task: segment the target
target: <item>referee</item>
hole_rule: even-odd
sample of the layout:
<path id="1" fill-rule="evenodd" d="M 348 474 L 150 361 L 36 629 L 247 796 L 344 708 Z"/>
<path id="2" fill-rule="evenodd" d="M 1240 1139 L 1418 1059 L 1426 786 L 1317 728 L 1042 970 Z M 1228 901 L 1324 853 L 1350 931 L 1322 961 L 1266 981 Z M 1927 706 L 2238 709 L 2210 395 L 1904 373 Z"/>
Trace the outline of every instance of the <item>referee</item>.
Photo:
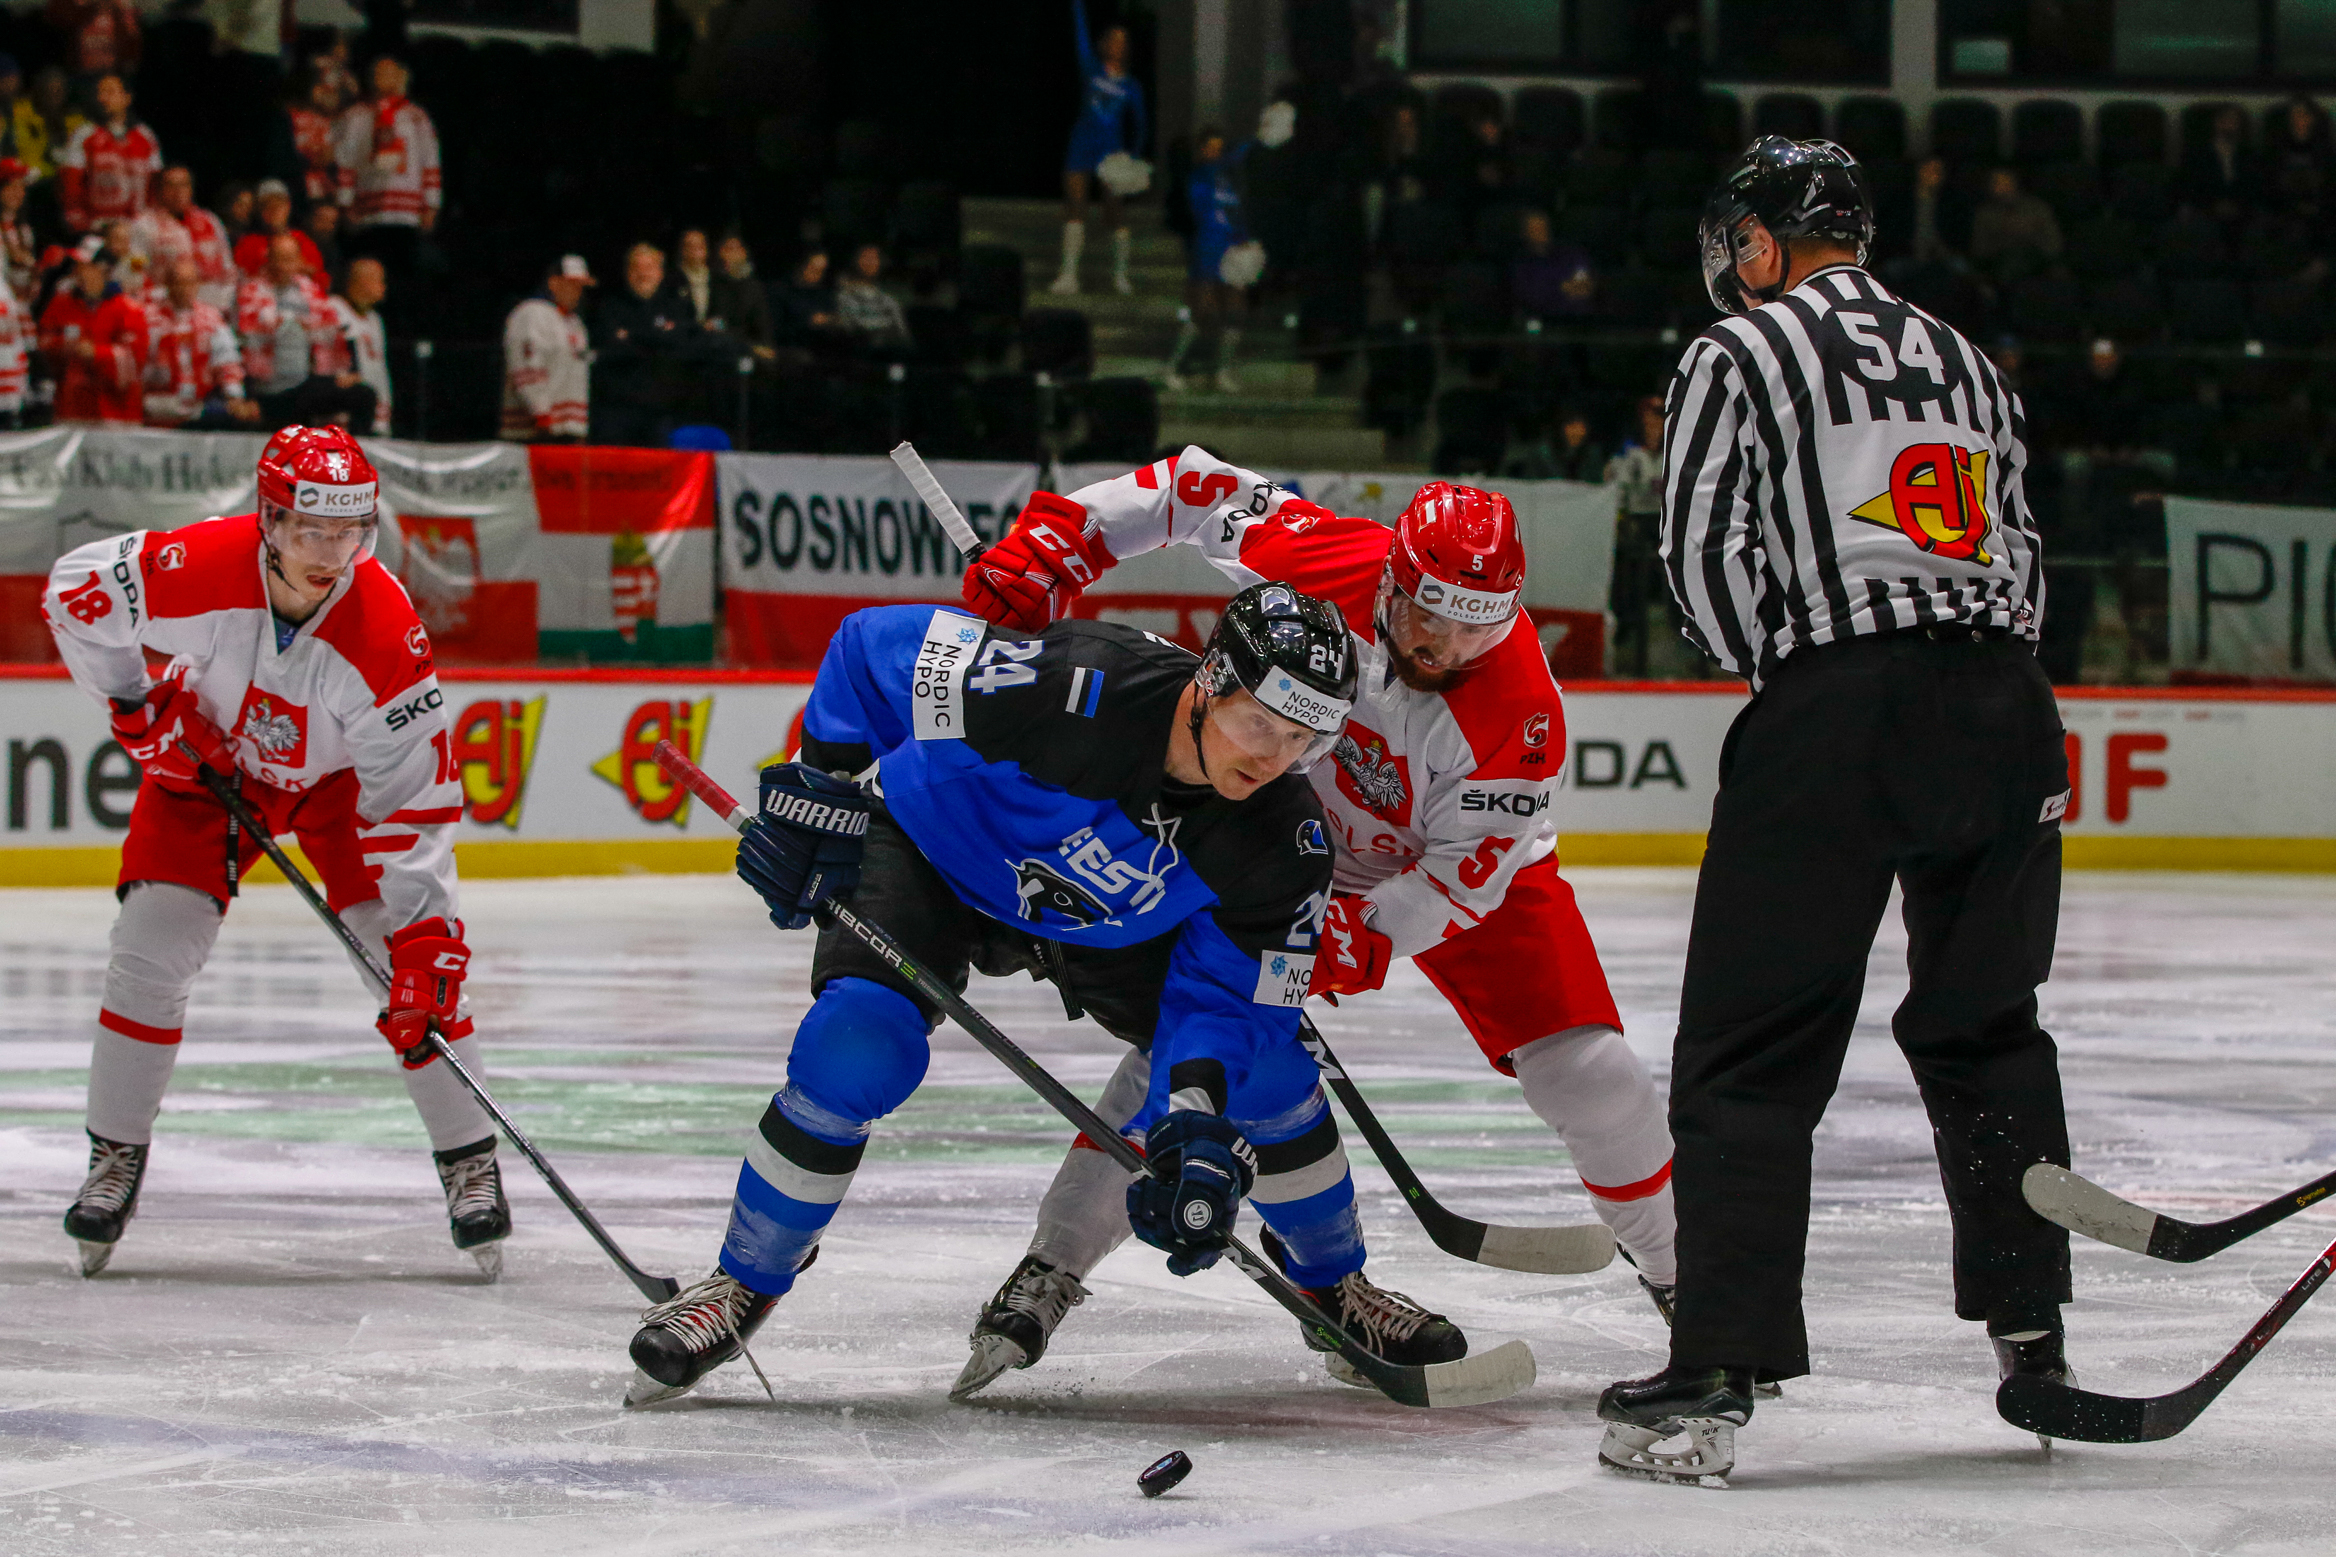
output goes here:
<path id="1" fill-rule="evenodd" d="M 1690 344 L 1668 390 L 1661 556 L 1693 643 L 1754 689 L 1726 739 L 1685 969 L 1670 1105 L 1680 1268 L 1670 1366 L 1654 1377 L 1611 1385 L 1600 1400 L 1608 1464 L 1661 1478 L 1725 1473 L 1755 1385 L 1809 1371 L 1802 1291 L 1814 1131 L 1835 1088 L 1861 997 L 1868 955 L 1894 880 L 1903 887 L 1911 988 L 1892 1023 L 1932 1123 L 1953 1228 L 1956 1313 L 1987 1325 L 2002 1370 L 2066 1377 L 2059 1307 L 2069 1296 L 2067 1234 L 2027 1208 L 2020 1187 L 2028 1165 L 2069 1161 L 2055 1046 L 2038 1024 L 2036 992 L 2053 959 L 2068 775 L 2056 702 L 2034 656 L 2043 598 L 2039 543 L 2023 492 L 2023 411 L 1992 365 L 1958 332 L 1892 294 L 1861 267 L 1875 228 L 1863 170 L 1837 145 L 1767 136 L 1755 142 L 1706 203 L 1699 239 L 1707 288 L 1725 317 Z"/>

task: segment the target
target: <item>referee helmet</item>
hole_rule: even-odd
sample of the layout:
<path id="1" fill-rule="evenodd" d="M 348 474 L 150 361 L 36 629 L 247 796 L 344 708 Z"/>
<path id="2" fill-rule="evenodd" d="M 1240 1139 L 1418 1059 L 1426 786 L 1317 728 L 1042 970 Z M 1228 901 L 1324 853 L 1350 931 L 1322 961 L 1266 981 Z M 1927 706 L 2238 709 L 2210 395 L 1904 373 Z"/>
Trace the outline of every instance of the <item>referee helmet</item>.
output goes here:
<path id="1" fill-rule="evenodd" d="M 1714 306 L 1729 316 L 1742 314 L 1782 293 L 1783 277 L 1767 288 L 1750 289 L 1737 274 L 1755 222 L 1779 242 L 1796 237 L 1826 238 L 1851 245 L 1862 265 L 1873 239 L 1875 224 L 1871 187 L 1852 154 L 1832 142 L 1768 135 L 1756 139 L 1706 200 L 1697 236 L 1707 289 Z"/>

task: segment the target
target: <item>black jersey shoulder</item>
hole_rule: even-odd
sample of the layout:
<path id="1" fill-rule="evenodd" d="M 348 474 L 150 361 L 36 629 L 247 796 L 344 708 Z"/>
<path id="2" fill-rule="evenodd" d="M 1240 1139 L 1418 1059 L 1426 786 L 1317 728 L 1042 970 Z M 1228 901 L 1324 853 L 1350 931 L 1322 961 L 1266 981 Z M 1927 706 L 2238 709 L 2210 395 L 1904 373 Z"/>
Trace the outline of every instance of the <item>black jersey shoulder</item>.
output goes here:
<path id="1" fill-rule="evenodd" d="M 1320 803 L 1310 783 L 1300 774 L 1284 774 L 1241 803 L 1213 797 L 1182 816 L 1173 838 L 1219 901 L 1212 912 L 1220 928 L 1246 952 L 1313 951 L 1314 922 L 1331 886 L 1332 860 Z"/>
<path id="2" fill-rule="evenodd" d="M 1172 643 L 1120 624 L 1079 620 L 1060 622 L 1030 637 L 992 628 L 964 680 L 968 744 L 987 761 L 1015 761 L 1028 776 L 1088 799 L 1114 799 L 1133 804 L 1158 791 L 1163 776 L 1171 730 L 1180 697 L 1191 680 L 1198 659 Z"/>

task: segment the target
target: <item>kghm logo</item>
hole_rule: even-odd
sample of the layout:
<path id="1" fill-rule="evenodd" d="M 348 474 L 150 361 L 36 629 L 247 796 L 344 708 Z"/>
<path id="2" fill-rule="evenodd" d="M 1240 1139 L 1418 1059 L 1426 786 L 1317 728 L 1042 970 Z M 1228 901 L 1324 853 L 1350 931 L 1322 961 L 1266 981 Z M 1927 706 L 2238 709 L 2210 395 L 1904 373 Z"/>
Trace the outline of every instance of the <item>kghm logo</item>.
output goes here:
<path id="1" fill-rule="evenodd" d="M 1950 560 L 1970 560 L 1987 567 L 1993 560 L 1983 546 L 1992 523 L 1985 505 L 1988 454 L 1945 443 L 1916 444 L 1899 453 L 1892 465 L 1889 489 L 1850 510 L 1850 517 L 1900 533 L 1923 551 Z"/>

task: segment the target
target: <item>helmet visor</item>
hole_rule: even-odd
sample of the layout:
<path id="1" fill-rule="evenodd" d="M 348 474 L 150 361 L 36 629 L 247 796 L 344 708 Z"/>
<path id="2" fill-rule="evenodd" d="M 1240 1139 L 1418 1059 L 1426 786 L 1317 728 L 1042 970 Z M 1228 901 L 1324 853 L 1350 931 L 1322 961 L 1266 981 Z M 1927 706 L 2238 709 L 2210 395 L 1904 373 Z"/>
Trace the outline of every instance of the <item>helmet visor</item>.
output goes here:
<path id="1" fill-rule="evenodd" d="M 351 518 L 304 514 L 263 499 L 262 516 L 269 542 L 287 561 L 303 566 L 338 572 L 374 555 L 378 534 L 378 517 Z"/>
<path id="2" fill-rule="evenodd" d="M 1268 709 L 1246 691 L 1235 690 L 1209 697 L 1205 718 L 1224 738 L 1254 763 L 1271 769 L 1273 774 L 1307 771 L 1336 745 L 1339 730 L 1320 731 Z"/>
<path id="3" fill-rule="evenodd" d="M 1737 316 L 1751 311 L 1742 282 L 1736 271 L 1736 255 L 1733 237 L 1736 215 L 1732 207 L 1715 202 L 1706 212 L 1699 227 L 1698 239 L 1701 265 L 1707 293 L 1714 307 L 1724 315 Z"/>
<path id="4" fill-rule="evenodd" d="M 1456 669 L 1469 664 L 1489 652 L 1509 635 L 1522 612 L 1514 609 L 1509 616 L 1490 623 L 1463 623 L 1426 608 L 1399 587 L 1390 590 L 1388 620 L 1393 646 L 1429 670 Z"/>

